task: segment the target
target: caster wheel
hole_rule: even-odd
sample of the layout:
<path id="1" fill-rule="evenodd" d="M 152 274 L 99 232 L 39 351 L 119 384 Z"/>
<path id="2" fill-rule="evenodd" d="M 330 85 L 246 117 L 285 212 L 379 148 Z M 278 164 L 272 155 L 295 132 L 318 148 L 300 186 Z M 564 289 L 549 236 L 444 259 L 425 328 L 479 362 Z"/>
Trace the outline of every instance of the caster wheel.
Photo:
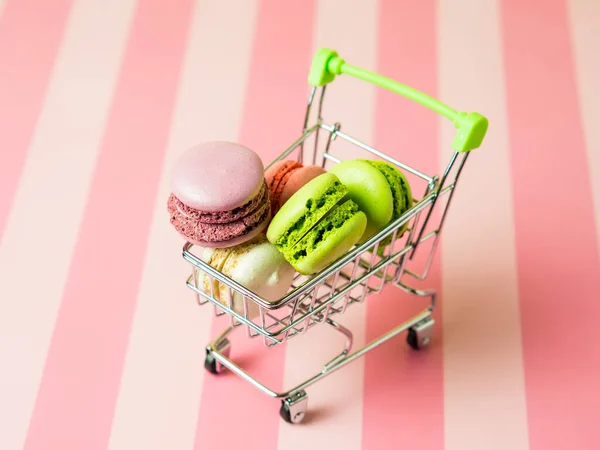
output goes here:
<path id="1" fill-rule="evenodd" d="M 211 346 L 206 348 L 206 353 L 204 365 L 205 369 L 209 372 L 213 374 L 219 374 L 223 372 L 226 368 L 213 356 Z M 215 349 L 221 354 L 226 357 L 229 357 L 230 349 L 230 343 L 226 338 L 216 344 Z"/>
<path id="2" fill-rule="evenodd" d="M 416 324 L 412 327 L 408 329 L 408 331 L 406 339 L 407 343 L 412 349 L 417 350 L 421 349 L 429 345 L 431 341 L 434 321 L 431 317 L 427 317 Z"/>
<path id="3" fill-rule="evenodd" d="M 218 374 L 223 371 L 217 368 L 217 360 L 213 357 L 211 353 L 207 351 L 207 353 L 205 359 L 204 366 L 207 371 L 213 374 Z M 221 367 L 223 366 L 218 365 Z"/>
<path id="4" fill-rule="evenodd" d="M 279 412 L 282 419 L 286 422 L 292 424 L 300 423 L 305 418 L 307 409 L 308 397 L 305 391 L 301 391 L 282 400 L 282 404 Z"/>

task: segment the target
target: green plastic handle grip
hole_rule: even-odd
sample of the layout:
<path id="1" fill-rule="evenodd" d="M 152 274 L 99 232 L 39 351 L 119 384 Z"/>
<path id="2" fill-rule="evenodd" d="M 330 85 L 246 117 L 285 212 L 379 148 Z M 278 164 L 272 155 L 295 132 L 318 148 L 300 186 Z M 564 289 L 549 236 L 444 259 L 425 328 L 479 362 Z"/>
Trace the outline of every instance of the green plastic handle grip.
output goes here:
<path id="1" fill-rule="evenodd" d="M 468 113 L 456 111 L 443 103 L 427 95 L 408 86 L 383 76 L 348 64 L 340 57 L 336 51 L 326 48 L 321 48 L 315 54 L 309 74 L 308 83 L 314 86 L 323 86 L 333 81 L 337 75 L 345 74 L 373 84 L 396 93 L 412 100 L 438 113 L 452 121 L 457 131 L 452 143 L 452 148 L 459 152 L 466 152 L 480 147 L 488 128 L 488 119 L 475 111 Z"/>

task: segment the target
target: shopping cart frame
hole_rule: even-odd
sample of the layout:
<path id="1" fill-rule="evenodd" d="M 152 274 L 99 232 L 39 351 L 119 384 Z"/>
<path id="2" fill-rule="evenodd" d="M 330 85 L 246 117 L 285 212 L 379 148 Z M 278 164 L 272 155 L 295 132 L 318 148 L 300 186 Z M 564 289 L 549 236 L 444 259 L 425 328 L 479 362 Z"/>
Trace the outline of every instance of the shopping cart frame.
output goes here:
<path id="1" fill-rule="evenodd" d="M 462 170 L 471 150 L 479 148 L 487 132 L 488 120 L 480 114 L 460 112 L 412 88 L 385 77 L 348 64 L 334 50 L 323 48 L 316 52 L 309 74 L 310 92 L 301 136 L 266 167 L 286 158 L 295 158 L 304 164 L 338 164 L 343 158 L 334 154 L 332 143 L 338 138 L 366 154 L 365 158 L 384 159 L 425 185 L 421 199 L 413 199 L 413 206 L 399 218 L 317 274 L 308 277 L 297 274 L 292 287 L 286 295 L 275 301 L 267 301 L 204 262 L 190 242 L 183 246 L 183 258 L 192 265 L 192 273 L 185 284 L 195 293 L 199 305 L 212 303 L 217 316 L 229 315 L 230 326 L 206 347 L 205 368 L 214 375 L 228 369 L 270 397 L 281 399 L 280 415 L 288 423 L 300 423 L 306 415 L 308 398 L 305 389 L 405 331 L 408 345 L 416 350 L 426 347 L 431 341 L 434 322 L 432 316 L 438 295 L 434 289 L 414 289 L 411 280 L 423 281 L 427 278 L 440 237 L 443 225 Z M 327 124 L 322 116 L 326 87 L 339 75 L 347 75 L 399 94 L 434 111 L 452 121 L 457 131 L 452 143 L 453 153 L 447 166 L 441 175 L 430 176 L 341 131 L 340 123 Z M 326 324 L 346 337 L 343 349 L 318 372 L 298 385 L 281 392 L 275 391 L 256 379 L 229 358 L 231 344 L 228 337 L 236 328 L 245 328 L 248 338 L 261 338 L 267 347 L 279 345 L 319 324 Z M 352 305 L 363 302 L 371 295 L 380 293 L 389 284 L 413 296 L 430 299 L 425 309 L 352 353 L 353 333 L 333 318 Z M 225 301 L 216 298 L 212 281 L 208 292 L 199 284 L 200 272 L 211 281 L 216 280 L 227 287 L 228 297 Z M 429 243 L 428 253 L 422 270 L 411 270 L 406 266 L 415 259 L 416 250 Z M 315 123 L 309 126 L 311 113 L 316 102 L 318 106 Z M 242 296 L 242 309 L 233 304 L 234 295 Z M 250 316 L 250 306 L 258 307 L 258 316 Z M 308 148 L 311 138 L 313 142 L 312 151 Z"/>

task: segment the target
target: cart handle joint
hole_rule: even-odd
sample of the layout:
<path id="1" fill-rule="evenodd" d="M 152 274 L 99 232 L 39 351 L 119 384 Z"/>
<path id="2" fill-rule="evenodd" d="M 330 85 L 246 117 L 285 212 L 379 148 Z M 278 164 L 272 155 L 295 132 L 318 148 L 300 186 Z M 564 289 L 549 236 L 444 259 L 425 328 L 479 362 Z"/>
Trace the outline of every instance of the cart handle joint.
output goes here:
<path id="1" fill-rule="evenodd" d="M 313 86 L 323 86 L 333 81 L 337 75 L 345 74 L 362 80 L 391 91 L 410 99 L 442 115 L 452 121 L 457 130 L 452 143 L 452 148 L 458 152 L 466 152 L 480 147 L 488 128 L 488 119 L 477 112 L 466 113 L 457 111 L 437 100 L 408 86 L 378 74 L 348 64 L 340 57 L 336 51 L 326 48 L 321 48 L 315 54 L 309 74 L 308 81 Z"/>

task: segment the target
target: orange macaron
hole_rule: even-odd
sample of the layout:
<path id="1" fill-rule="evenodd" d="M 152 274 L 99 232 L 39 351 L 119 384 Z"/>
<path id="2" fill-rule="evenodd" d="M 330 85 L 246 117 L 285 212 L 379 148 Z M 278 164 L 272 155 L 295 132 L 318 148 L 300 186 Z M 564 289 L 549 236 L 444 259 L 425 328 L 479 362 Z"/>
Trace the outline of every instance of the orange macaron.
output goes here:
<path id="1" fill-rule="evenodd" d="M 299 162 L 292 160 L 283 160 L 275 163 L 268 168 L 265 172 L 265 179 L 270 192 L 271 206 L 273 215 L 286 203 L 289 198 L 308 182 L 327 171 L 323 168 L 315 165 L 308 165 L 306 166 Z"/>

